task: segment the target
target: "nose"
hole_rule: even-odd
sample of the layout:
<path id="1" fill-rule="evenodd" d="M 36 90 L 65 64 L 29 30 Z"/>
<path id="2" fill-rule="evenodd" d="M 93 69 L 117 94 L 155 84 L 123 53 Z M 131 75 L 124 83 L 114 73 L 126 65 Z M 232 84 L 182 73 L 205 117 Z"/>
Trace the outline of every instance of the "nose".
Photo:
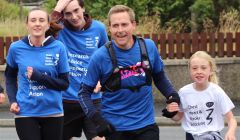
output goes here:
<path id="1" fill-rule="evenodd" d="M 40 25 L 40 21 L 38 20 L 34 23 L 36 23 L 36 25 Z"/>
<path id="2" fill-rule="evenodd" d="M 118 28 L 118 32 L 122 32 L 123 31 L 123 27 L 120 25 Z"/>
<path id="3" fill-rule="evenodd" d="M 77 14 L 73 13 L 72 15 L 72 19 L 76 19 L 77 18 Z"/>
<path id="4" fill-rule="evenodd" d="M 197 69 L 197 73 L 201 73 L 203 71 L 201 69 Z"/>

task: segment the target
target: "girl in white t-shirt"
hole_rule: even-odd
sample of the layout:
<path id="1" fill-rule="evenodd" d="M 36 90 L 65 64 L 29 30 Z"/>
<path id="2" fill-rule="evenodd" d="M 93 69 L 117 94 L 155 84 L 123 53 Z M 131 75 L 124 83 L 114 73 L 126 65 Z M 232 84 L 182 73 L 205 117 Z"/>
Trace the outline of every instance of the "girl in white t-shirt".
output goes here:
<path id="1" fill-rule="evenodd" d="M 186 140 L 223 140 L 220 135 L 220 131 L 224 128 L 224 117 L 228 124 L 228 131 L 226 132 L 224 140 L 236 140 L 235 134 L 237 123 L 235 118 L 231 110 L 235 107 L 230 99 L 223 90 L 218 84 L 218 79 L 216 75 L 216 65 L 213 59 L 206 52 L 202 51 L 198 51 L 192 55 L 189 61 L 189 69 L 191 78 L 194 82 L 181 88 L 179 91 L 181 102 L 180 108 L 176 102 L 167 105 L 168 112 L 179 111 L 172 119 L 175 121 L 180 121 L 183 128 L 186 132 Z"/>

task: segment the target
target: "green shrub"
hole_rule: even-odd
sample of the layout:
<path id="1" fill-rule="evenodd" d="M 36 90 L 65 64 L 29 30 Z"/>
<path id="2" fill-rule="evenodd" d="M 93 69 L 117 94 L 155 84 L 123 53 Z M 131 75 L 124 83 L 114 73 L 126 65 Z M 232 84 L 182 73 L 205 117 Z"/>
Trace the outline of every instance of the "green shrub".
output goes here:
<path id="1" fill-rule="evenodd" d="M 11 20 L 17 19 L 21 17 L 26 17 L 27 13 L 27 9 L 24 8 L 20 9 L 22 8 L 18 5 L 11 3 L 9 3 L 5 0 L 1 0 L 0 3 L 0 20 L 3 21 L 9 20 L 13 19 Z"/>

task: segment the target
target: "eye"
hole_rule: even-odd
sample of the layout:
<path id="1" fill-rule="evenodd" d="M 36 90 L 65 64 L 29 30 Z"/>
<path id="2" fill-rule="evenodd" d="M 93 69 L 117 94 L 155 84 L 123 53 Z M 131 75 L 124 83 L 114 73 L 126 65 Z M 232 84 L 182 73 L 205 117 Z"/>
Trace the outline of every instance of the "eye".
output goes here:
<path id="1" fill-rule="evenodd" d="M 120 25 L 116 24 L 113 24 L 112 27 L 114 28 L 116 28 Z"/>
<path id="2" fill-rule="evenodd" d="M 44 22 L 47 21 L 43 18 L 40 18 L 39 20 L 40 22 Z"/>
<path id="3" fill-rule="evenodd" d="M 66 12 L 65 15 L 66 17 L 70 17 L 71 15 L 71 13 L 70 12 Z"/>
<path id="4" fill-rule="evenodd" d="M 196 67 L 192 67 L 192 70 L 196 70 L 198 68 Z"/>
<path id="5" fill-rule="evenodd" d="M 123 22 L 122 27 L 127 27 L 129 25 L 126 23 L 124 23 Z"/>
<path id="6" fill-rule="evenodd" d="M 29 21 L 34 22 L 36 21 L 36 18 L 30 18 L 32 19 Z"/>
<path id="7" fill-rule="evenodd" d="M 203 70 L 207 69 L 207 66 L 203 66 L 201 67 Z"/>
<path id="8" fill-rule="evenodd" d="M 78 8 L 74 10 L 74 13 L 78 13 L 79 12 L 79 8 Z"/>

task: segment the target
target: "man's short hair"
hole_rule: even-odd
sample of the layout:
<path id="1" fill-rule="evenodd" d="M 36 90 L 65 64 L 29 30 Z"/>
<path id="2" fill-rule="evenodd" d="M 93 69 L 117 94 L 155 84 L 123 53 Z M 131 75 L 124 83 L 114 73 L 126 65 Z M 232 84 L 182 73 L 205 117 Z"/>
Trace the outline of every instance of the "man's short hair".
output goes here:
<path id="1" fill-rule="evenodd" d="M 110 25 L 110 17 L 111 15 L 116 13 L 127 12 L 129 15 L 131 22 L 134 22 L 135 20 L 135 14 L 133 10 L 129 7 L 124 5 L 116 5 L 112 7 L 109 11 L 108 16 L 108 21 Z"/>

